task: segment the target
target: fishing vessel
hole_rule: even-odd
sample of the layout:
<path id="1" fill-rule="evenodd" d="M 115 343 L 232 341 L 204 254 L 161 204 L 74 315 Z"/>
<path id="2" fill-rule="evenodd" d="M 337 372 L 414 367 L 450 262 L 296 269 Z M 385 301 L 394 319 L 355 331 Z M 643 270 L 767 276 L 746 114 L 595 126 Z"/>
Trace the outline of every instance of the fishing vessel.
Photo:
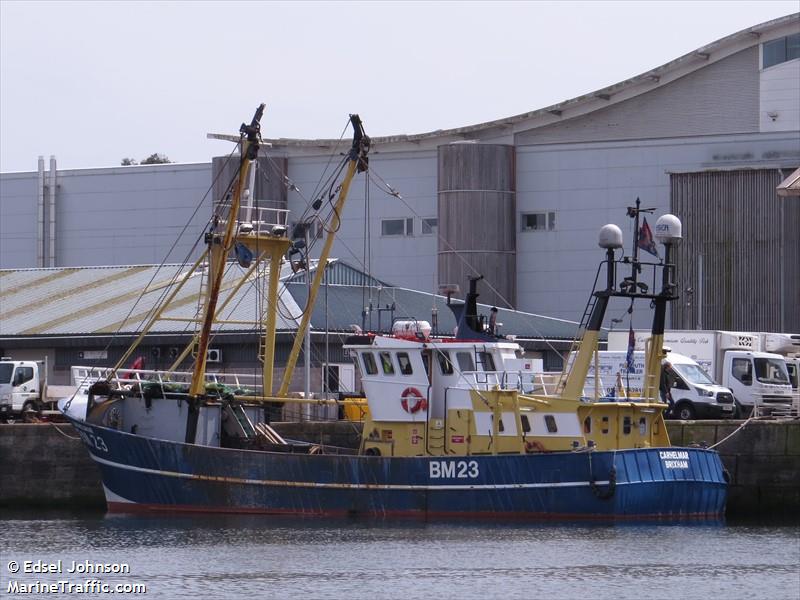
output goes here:
<path id="1" fill-rule="evenodd" d="M 286 441 L 264 420 L 264 404 L 285 400 L 311 309 L 306 308 L 278 392 L 272 393 L 278 272 L 294 245 L 287 233 L 287 211 L 257 208 L 242 200 L 244 183 L 259 148 L 262 104 L 251 122 L 240 127 L 240 168 L 229 199 L 211 221 L 205 239 L 207 249 L 191 269 L 205 267 L 205 301 L 197 336 L 174 365 L 191 353 L 195 357 L 192 372 L 128 370 L 122 367 L 134 355 L 132 347 L 115 366 L 101 372 L 86 368 L 81 393 L 60 403 L 100 470 L 110 511 L 198 511 L 306 515 L 367 515 L 376 517 L 550 519 L 717 519 L 723 515 L 727 491 L 726 476 L 718 454 L 711 449 L 671 447 L 658 394 L 666 304 L 676 297 L 670 248 L 680 239 L 680 222 L 670 214 L 660 218 L 655 230 L 666 251 L 664 260 L 650 264 L 622 255 L 622 232 L 611 224 L 600 231 L 605 284 L 594 290 L 582 320 L 574 355 L 550 390 L 536 378 L 516 341 L 498 336 L 493 317 L 478 314 L 478 277 L 471 279 L 464 301 L 447 298 L 459 326 L 452 336 L 435 335 L 427 323 L 413 318 L 396 320 L 389 335 L 358 331 L 345 344 L 356 364 L 368 409 L 359 448 L 347 449 Z M 609 301 L 617 296 L 652 303 L 654 314 L 643 395 L 635 401 L 609 402 L 587 397 L 583 389 Z M 213 327 L 228 299 L 220 296 L 222 276 L 235 256 L 249 281 L 264 263 L 267 276 L 261 382 L 257 384 L 227 374 L 224 381 L 206 369 L 206 354 Z M 369 140 L 357 115 L 352 115 L 353 143 L 342 165 L 343 181 L 331 187 L 332 219 L 319 261 L 326 262 L 351 181 L 368 167 Z M 309 292 L 309 305 L 313 304 L 324 269 L 317 269 Z M 156 311 L 136 342 L 141 341 L 162 312 Z M 620 278 L 617 271 L 629 267 L 632 275 Z M 166 304 L 178 292 L 165 293 Z"/>

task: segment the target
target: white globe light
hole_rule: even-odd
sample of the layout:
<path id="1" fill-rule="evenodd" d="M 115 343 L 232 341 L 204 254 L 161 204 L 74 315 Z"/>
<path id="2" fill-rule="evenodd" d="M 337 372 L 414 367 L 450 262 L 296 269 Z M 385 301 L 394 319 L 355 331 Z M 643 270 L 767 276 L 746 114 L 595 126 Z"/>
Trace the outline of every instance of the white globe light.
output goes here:
<path id="1" fill-rule="evenodd" d="M 682 225 L 680 220 L 675 216 L 671 214 L 665 214 L 658 219 L 655 226 L 655 238 L 661 243 L 665 245 L 676 243 L 682 239 Z"/>
<path id="2" fill-rule="evenodd" d="M 621 229 L 617 225 L 611 224 L 607 224 L 600 229 L 599 236 L 599 240 L 598 242 L 600 247 L 608 249 L 615 249 L 623 247 L 623 238 Z"/>

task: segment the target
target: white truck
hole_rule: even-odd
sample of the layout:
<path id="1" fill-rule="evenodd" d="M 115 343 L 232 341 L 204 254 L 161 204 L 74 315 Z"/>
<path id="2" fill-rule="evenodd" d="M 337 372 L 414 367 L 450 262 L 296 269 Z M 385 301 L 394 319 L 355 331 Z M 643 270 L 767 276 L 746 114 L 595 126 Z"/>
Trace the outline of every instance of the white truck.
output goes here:
<path id="1" fill-rule="evenodd" d="M 784 357 L 778 354 L 760 351 L 761 344 L 758 334 L 722 331 L 671 330 L 664 333 L 664 347 L 694 359 L 718 383 L 730 389 L 734 396 L 739 417 L 746 417 L 756 411 L 756 415 L 769 414 L 778 411 L 789 411 L 792 407 L 792 389 Z M 608 350 L 624 351 L 628 347 L 628 331 L 614 331 L 609 333 Z M 635 331 L 635 350 L 644 350 L 646 341 L 650 336 L 650 331 Z"/>
<path id="2" fill-rule="evenodd" d="M 754 334 L 758 336 L 760 343 L 759 350 L 770 353 L 779 354 L 784 357 L 786 363 L 790 381 L 793 391 L 796 396 L 799 392 L 800 388 L 798 381 L 800 376 L 800 334 L 776 333 L 771 333 L 762 332 Z"/>
<path id="3" fill-rule="evenodd" d="M 29 410 L 39 411 L 45 408 L 52 408 L 60 397 L 69 396 L 74 388 L 67 386 L 48 386 L 46 379 L 47 368 L 46 361 L 26 361 L 14 360 L 10 357 L 1 357 L 0 362 L 0 418 L 8 417 L 21 414 Z"/>
<path id="4" fill-rule="evenodd" d="M 700 418 L 732 418 L 736 412 L 733 395 L 730 389 L 716 384 L 696 361 L 686 356 L 670 351 L 662 365 L 671 396 L 670 409 L 668 416 L 685 420 Z M 594 397 L 596 388 L 602 397 L 613 398 L 640 396 L 644 385 L 645 353 L 641 351 L 634 351 L 633 368 L 629 370 L 627 364 L 627 351 L 600 351 L 597 357 L 599 379 L 595 380 L 595 363 L 591 364 L 584 391 L 587 396 Z M 670 400 L 662 396 L 665 403 Z"/>

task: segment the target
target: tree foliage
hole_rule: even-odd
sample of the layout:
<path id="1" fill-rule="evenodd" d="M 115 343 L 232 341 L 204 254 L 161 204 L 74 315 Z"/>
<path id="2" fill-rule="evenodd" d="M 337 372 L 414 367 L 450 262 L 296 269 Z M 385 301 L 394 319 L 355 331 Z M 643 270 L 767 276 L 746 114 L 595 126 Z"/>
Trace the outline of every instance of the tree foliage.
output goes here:
<path id="1" fill-rule="evenodd" d="M 126 157 L 121 160 L 121 166 L 130 166 L 139 164 L 143 165 L 160 164 L 165 164 L 173 162 L 165 155 L 157 153 L 154 153 L 138 162 L 134 158 Z"/>
<path id="2" fill-rule="evenodd" d="M 148 157 L 143 160 L 139 163 L 143 165 L 152 164 L 164 164 L 173 162 L 165 155 L 154 153 Z"/>

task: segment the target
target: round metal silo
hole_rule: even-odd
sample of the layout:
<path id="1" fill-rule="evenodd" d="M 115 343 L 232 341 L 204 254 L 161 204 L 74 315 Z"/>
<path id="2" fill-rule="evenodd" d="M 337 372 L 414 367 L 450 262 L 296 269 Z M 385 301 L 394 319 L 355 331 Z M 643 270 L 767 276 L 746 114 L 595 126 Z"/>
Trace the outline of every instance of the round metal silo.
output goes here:
<path id="1" fill-rule="evenodd" d="M 515 148 L 511 145 L 462 142 L 438 146 L 438 279 L 440 284 L 456 283 L 465 291 L 469 276 L 484 275 L 485 283 L 479 285 L 479 302 L 503 307 L 516 305 L 516 221 Z"/>

